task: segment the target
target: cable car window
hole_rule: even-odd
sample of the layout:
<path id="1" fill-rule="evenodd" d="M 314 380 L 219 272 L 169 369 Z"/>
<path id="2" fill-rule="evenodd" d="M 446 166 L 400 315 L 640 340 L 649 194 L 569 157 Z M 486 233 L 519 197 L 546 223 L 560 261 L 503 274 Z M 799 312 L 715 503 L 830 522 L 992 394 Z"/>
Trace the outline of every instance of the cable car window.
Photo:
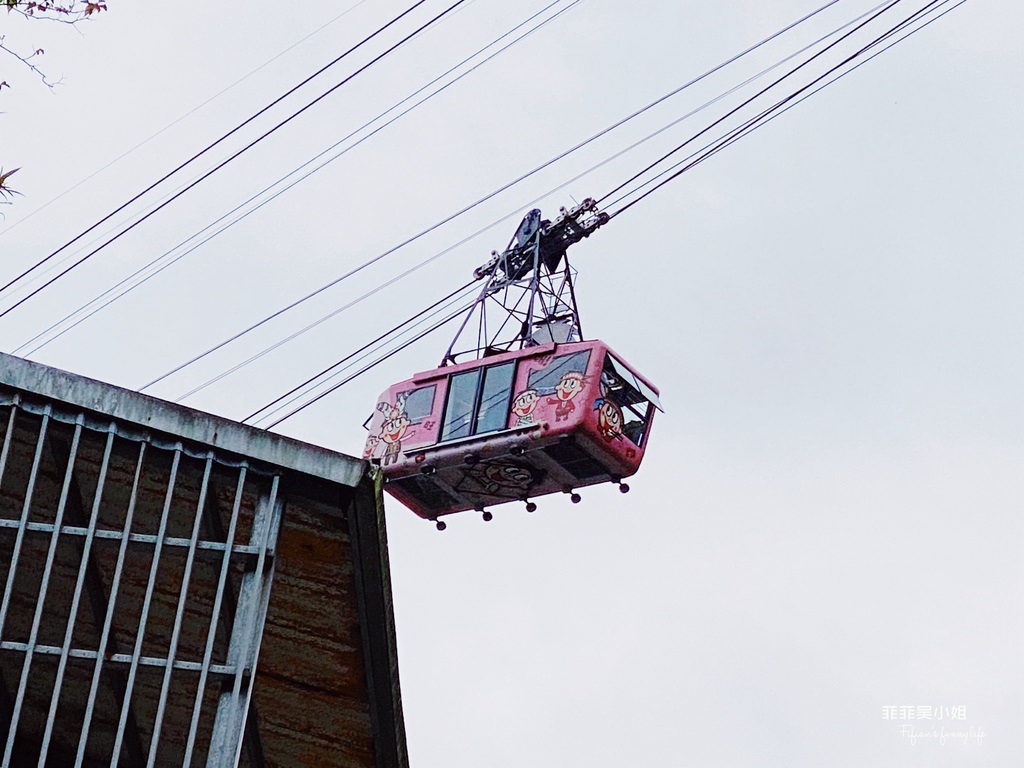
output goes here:
<path id="1" fill-rule="evenodd" d="M 481 373 L 480 368 L 453 375 L 450 383 L 444 421 L 441 436 L 442 441 L 470 436 L 474 408 Z"/>
<path id="2" fill-rule="evenodd" d="M 657 394 L 644 382 L 621 363 L 613 357 L 609 355 L 608 359 L 611 363 L 615 372 L 625 381 L 631 384 L 660 410 L 664 411 Z"/>
<path id="3" fill-rule="evenodd" d="M 420 422 L 429 416 L 433 409 L 435 390 L 435 384 L 398 394 L 397 398 L 399 402 L 404 401 L 404 412 L 410 423 L 415 424 Z"/>
<path id="4" fill-rule="evenodd" d="M 508 419 L 509 402 L 513 386 L 514 361 L 489 367 L 485 371 L 484 378 L 474 433 L 479 434 L 499 430 L 505 427 Z"/>
<path id="5" fill-rule="evenodd" d="M 639 447 L 643 442 L 653 403 L 638 387 L 639 383 L 636 378 L 623 364 L 608 355 L 601 376 L 601 385 L 602 397 L 597 403 L 598 427 L 607 441 L 624 437 Z M 653 394 L 649 387 L 644 386 L 643 389 Z"/>
<path id="6" fill-rule="evenodd" d="M 564 374 L 570 372 L 585 373 L 589 360 L 590 350 L 583 350 L 570 354 L 554 357 L 546 367 L 530 372 L 528 379 L 528 388 L 544 393 L 553 392 Z"/>

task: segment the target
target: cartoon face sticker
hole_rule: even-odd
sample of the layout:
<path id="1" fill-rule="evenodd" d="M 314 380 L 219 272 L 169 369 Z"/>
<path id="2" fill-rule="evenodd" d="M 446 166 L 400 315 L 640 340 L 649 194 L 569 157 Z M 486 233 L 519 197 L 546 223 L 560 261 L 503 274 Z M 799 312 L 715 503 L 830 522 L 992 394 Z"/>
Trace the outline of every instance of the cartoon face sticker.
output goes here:
<path id="1" fill-rule="evenodd" d="M 599 431 L 606 441 L 609 442 L 614 439 L 620 439 L 622 435 L 623 416 L 620 407 L 610 400 L 605 399 L 598 402 L 596 406 L 597 412 L 597 419 Z"/>
<path id="2" fill-rule="evenodd" d="M 397 461 L 401 448 L 401 442 L 411 423 L 404 410 L 404 402 L 400 399 L 393 406 L 385 402 L 379 403 L 377 409 L 385 415 L 377 440 L 385 445 L 382 464 L 386 465 Z"/>
<path id="3" fill-rule="evenodd" d="M 411 423 L 405 414 L 396 408 L 392 408 L 386 416 L 381 428 L 380 439 L 384 442 L 390 444 L 398 443 L 404 435 Z"/>
<path id="4" fill-rule="evenodd" d="M 561 378 L 555 389 L 555 397 L 548 399 L 548 403 L 555 405 L 555 422 L 568 420 L 569 416 L 575 409 L 575 404 L 571 401 L 581 392 L 587 380 L 583 373 L 576 371 L 567 371 Z"/>
<path id="5" fill-rule="evenodd" d="M 581 372 L 573 371 L 569 371 L 564 374 L 556 387 L 556 394 L 559 399 L 565 401 L 572 400 L 582 389 L 585 383 L 585 377 Z"/>
<path id="6" fill-rule="evenodd" d="M 379 442 L 379 437 L 375 435 L 369 435 L 364 446 L 363 457 L 364 459 L 368 459 L 372 458 Z"/>
<path id="7" fill-rule="evenodd" d="M 533 413 L 540 399 L 540 397 L 536 389 L 531 388 L 523 391 L 516 395 L 511 408 L 511 412 L 516 418 L 515 427 L 531 425 L 535 424 Z"/>
<path id="8" fill-rule="evenodd" d="M 543 473 L 525 462 L 509 459 L 495 459 L 487 461 L 482 461 L 467 470 L 464 478 L 458 486 L 460 491 L 470 494 L 481 494 L 498 497 L 504 499 L 525 498 L 531 489 L 542 479 Z"/>
<path id="9" fill-rule="evenodd" d="M 503 490 L 507 493 L 527 491 L 534 481 L 533 474 L 526 468 L 510 464 L 491 463 L 484 466 L 483 476 L 487 484 L 487 490 L 493 494 Z"/>

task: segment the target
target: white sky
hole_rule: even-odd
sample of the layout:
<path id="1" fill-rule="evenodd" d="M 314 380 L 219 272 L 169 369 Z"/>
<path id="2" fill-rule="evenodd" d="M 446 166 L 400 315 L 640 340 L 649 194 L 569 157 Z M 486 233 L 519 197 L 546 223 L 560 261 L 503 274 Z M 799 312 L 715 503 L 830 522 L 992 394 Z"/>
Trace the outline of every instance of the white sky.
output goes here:
<path id="1" fill-rule="evenodd" d="M 974 0 L 662 189 L 572 250 L 585 331 L 610 343 L 661 388 L 667 412 L 656 420 L 645 464 L 624 497 L 611 486 L 585 489 L 582 505 L 547 497 L 533 516 L 513 504 L 485 525 L 474 512 L 453 518 L 444 535 L 394 502 L 387 508 L 402 684 L 411 760 L 414 766 L 1020 766 L 1024 760 L 1022 512 L 1024 508 L 1024 369 L 1020 347 L 1024 322 L 1024 110 L 1024 11 L 1017 3 Z M 302 294 L 433 224 L 817 7 L 817 2 L 583 2 L 96 316 L 34 354 L 31 359 L 136 388 Z M 404 8 L 404 2 L 369 0 L 328 26 L 349 4 L 305 2 L 301 14 L 279 3 L 207 3 L 185 10 L 111 0 L 109 12 L 75 30 L 2 21 L 8 44 L 46 48 L 40 64 L 66 81 L 52 94 L 12 59 L 0 59 L 0 165 L 23 168 L 10 182 L 25 195 L 0 209 L 0 277 L 7 282 Z M 159 384 L 151 392 L 171 399 L 506 214 L 507 222 L 185 402 L 228 417 L 241 417 L 468 280 L 472 269 L 506 244 L 530 201 L 870 7 L 864 0 L 842 0 L 820 20 L 413 244 L 248 339 Z M 0 322 L 0 348 L 8 352 L 548 4 L 473 0 L 455 15 L 352 82 Z M 283 433 L 358 454 L 364 419 L 385 385 L 436 365 L 450 338 L 442 332 L 281 426 Z M 722 113 L 707 110 L 541 202 L 545 213 L 606 191 Z M 882 718 L 886 706 L 965 707 L 966 719 L 944 725 L 985 731 L 982 743 L 906 739 L 899 726 L 942 727 L 943 722 Z M 332 70 L 273 114 L 278 120 L 383 49 L 381 44 Z M 182 181 L 212 166 L 272 124 L 264 120 L 201 161 Z M 37 213 L 39 207 L 187 113 L 155 139 Z M 447 5 L 432 0 L 386 39 L 391 43 Z M 198 111 L 190 111 L 318 28 L 319 32 Z"/>

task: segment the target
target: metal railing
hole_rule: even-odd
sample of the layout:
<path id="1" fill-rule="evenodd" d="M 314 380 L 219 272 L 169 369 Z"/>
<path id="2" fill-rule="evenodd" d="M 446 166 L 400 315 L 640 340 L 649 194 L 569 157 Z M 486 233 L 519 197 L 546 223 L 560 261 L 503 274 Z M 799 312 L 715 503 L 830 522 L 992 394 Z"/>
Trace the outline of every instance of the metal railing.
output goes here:
<path id="1" fill-rule="evenodd" d="M 179 442 L 60 404 L 24 401 L 20 395 L 0 393 L 0 570 L 0 738 L 3 767 L 27 765 L 238 765 L 248 732 L 246 721 L 274 571 L 274 554 L 282 517 L 280 475 L 199 446 Z"/>

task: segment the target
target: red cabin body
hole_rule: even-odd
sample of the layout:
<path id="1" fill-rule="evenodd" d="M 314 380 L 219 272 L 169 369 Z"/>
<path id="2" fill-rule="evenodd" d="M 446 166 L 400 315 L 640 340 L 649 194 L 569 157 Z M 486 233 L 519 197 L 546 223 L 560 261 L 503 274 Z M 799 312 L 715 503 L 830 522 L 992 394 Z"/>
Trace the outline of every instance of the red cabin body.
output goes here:
<path id="1" fill-rule="evenodd" d="M 443 515 L 558 492 L 571 492 L 578 488 L 602 482 L 617 482 L 636 473 L 642 460 L 655 408 L 660 408 L 657 390 L 599 340 L 534 346 L 421 373 L 382 392 L 370 423 L 364 457 L 378 461 L 386 479 L 385 490 L 422 517 L 434 520 Z"/>

